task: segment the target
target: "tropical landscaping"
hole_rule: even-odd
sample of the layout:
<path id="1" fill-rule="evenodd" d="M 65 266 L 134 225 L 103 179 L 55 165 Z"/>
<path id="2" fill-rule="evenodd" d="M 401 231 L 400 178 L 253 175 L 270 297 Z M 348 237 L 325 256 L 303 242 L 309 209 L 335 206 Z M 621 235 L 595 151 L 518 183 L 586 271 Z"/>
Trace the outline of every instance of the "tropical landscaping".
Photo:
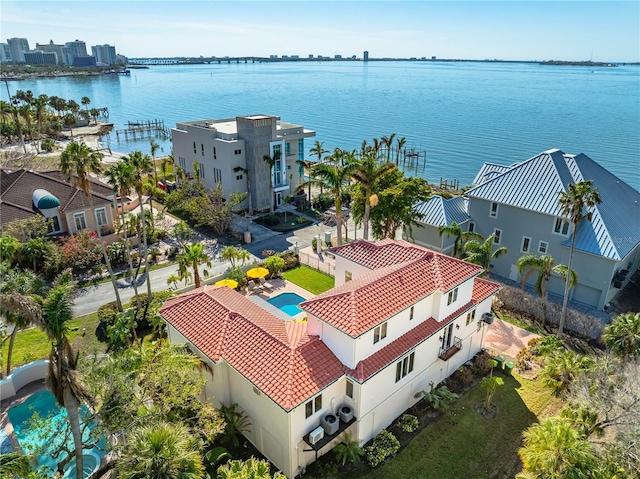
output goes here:
<path id="1" fill-rule="evenodd" d="M 235 404 L 216 409 L 199 401 L 208 374 L 206 366 L 186 350 L 167 344 L 165 326 L 157 311 L 172 292 L 151 293 L 151 245 L 159 235 L 154 214 L 141 200 L 138 215 L 119 209 L 116 230 L 121 240 L 106 247 L 100 233 L 81 232 L 59 242 L 49 240 L 44 218 L 19 222 L 5 229 L 0 240 L 0 297 L 4 320 L 14 328 L 3 339 L 3 369 L 8 376 L 17 365 L 48 357 L 51 363 L 47 386 L 67 412 L 73 447 L 58 461 L 60 470 L 74 457 L 77 465 L 83 463 L 82 405 L 89 405 L 96 433 L 109 438 L 109 454 L 98 472 L 124 478 L 167 477 L 271 477 L 269 466 L 241 435 L 252 426 Z M 565 320 L 578 314 L 567 310 L 566 293 L 576 281 L 570 265 L 575 245 L 572 240 L 569 265 L 556 265 L 551 256 L 522 255 L 516 267 L 523 276 L 522 288 L 503 288 L 498 297 L 501 316 L 524 315 L 544 335 L 515 357 L 516 374 L 502 371 L 495 359 L 483 352 L 444 383 L 418 393 L 421 401 L 363 448 L 348 438 L 307 470 L 304 477 L 418 477 L 426 470 L 435 477 L 483 477 L 625 479 L 640 475 L 640 390 L 638 385 L 640 352 L 640 313 L 619 314 L 605 330 L 599 341 L 580 351 L 564 331 Z M 354 152 L 336 149 L 329 157 L 319 141 L 312 150 L 319 162 L 301 165 L 308 170 L 308 180 L 299 187 L 313 206 L 312 186 L 333 201 L 337 228 L 336 245 L 349 240 L 342 230 L 344 205 L 363 230 L 364 238 L 394 238 L 400 231 L 410 232 L 420 218 L 411 206 L 430 197 L 431 187 L 424 180 L 405 177 L 392 160 L 394 134 Z M 202 285 L 212 261 L 195 238 L 194 227 L 224 235 L 244 198 L 243 194 L 224 199 L 220 188 L 206 191 L 197 172 L 191 182 L 177 169 L 183 187 L 171 192 L 158 192 L 156 164 L 151 156 L 133 152 L 103 172 L 99 154 L 81 143 L 71 142 L 60 157 L 60 171 L 92 202 L 90 174 L 104 174 L 116 195 L 124 196 L 133 189 L 141 199 L 152 194 L 162 199 L 167 210 L 184 220 L 171 231 L 178 245 L 173 253 L 180 270 L 167 285 Z M 77 292 L 74 277 L 91 269 L 106 270 L 116 298 L 88 317 L 74 319 L 71 308 Z M 298 265 L 294 253 L 267 252 L 262 265 L 271 277 L 280 276 L 316 295 L 333 288 L 334 278 Z M 486 238 L 460 231 L 453 226 L 440 229 L 442 235 L 457 236 L 453 255 L 482 266 L 488 278 L 492 260 L 505 252 L 492 235 Z M 575 228 L 599 198 L 589 181 L 572 185 L 559 202 Z M 242 290 L 249 281 L 243 267 L 251 257 L 242 247 L 226 246 L 219 256 L 231 266 L 225 276 Z M 6 455 L 0 463 L 4 475 L 22 477 L 39 477 L 24 456 Z M 548 281 L 552 272 L 565 278 L 565 303 L 559 309 L 548 302 Z M 128 304 L 120 300 L 114 264 L 124 269 L 136 293 Z M 46 128 L 20 121 L 14 108 L 14 137 L 23 124 L 32 138 Z M 524 295 L 525 280 L 535 273 L 537 298 Z M 142 269 L 146 278 L 146 291 L 138 291 L 137 279 Z M 108 360 L 88 357 L 108 351 Z M 140 248 L 133 252 L 131 238 L 136 238 Z M 33 427 L 45 427 L 35 417 Z M 579 318 L 588 330 L 589 319 Z"/>

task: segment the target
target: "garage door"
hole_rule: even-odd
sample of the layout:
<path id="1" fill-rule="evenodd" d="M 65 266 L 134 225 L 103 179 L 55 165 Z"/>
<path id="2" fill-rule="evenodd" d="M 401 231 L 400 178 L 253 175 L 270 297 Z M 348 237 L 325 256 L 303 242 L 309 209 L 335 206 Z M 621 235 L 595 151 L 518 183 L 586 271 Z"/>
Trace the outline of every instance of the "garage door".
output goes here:
<path id="1" fill-rule="evenodd" d="M 597 307 L 601 297 L 602 291 L 585 285 L 578 284 L 575 288 L 573 299 L 574 301 L 594 307 Z"/>

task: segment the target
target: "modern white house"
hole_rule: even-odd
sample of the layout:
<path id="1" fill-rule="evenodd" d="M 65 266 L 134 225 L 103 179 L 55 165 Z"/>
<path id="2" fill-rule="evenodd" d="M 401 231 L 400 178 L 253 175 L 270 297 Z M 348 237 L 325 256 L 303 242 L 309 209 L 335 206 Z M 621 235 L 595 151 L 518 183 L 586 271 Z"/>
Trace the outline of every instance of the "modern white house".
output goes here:
<path id="1" fill-rule="evenodd" d="M 522 280 L 516 269 L 517 260 L 523 255 L 530 253 L 551 255 L 557 264 L 568 264 L 573 228 L 567 218 L 562 217 L 558 203 L 559 191 L 566 191 L 568 184 L 592 180 L 603 201 L 593 209 L 591 222 L 585 218 L 579 223 L 572 268 L 578 274 L 578 283 L 570 292 L 570 300 L 603 310 L 640 266 L 640 193 L 608 171 L 584 154 L 571 155 L 553 148 L 522 162 L 509 165 L 485 163 L 474 180 L 476 186 L 465 193 L 466 198 L 460 197 L 457 204 L 466 203 L 466 226 L 462 231 L 474 231 L 485 237 L 496 234 L 496 246 L 506 246 L 509 253 L 491 262 L 491 274 L 517 281 Z M 441 238 L 443 248 L 439 248 L 435 236 L 441 217 L 428 213 L 421 222 L 422 227 L 413 228 L 413 241 L 447 252 L 452 238 Z M 563 296 L 564 283 L 560 276 L 553 276 L 549 283 L 549 294 Z M 437 211 L 452 200 L 442 201 L 435 196 L 428 205 L 416 205 L 421 211 Z M 457 211 L 460 220 L 465 211 Z M 450 214 L 447 225 L 454 218 Z M 529 281 L 536 281 L 534 274 Z"/>
<path id="2" fill-rule="evenodd" d="M 482 268 L 403 241 L 386 240 L 375 242 L 360 240 L 331 249 L 336 258 L 336 288 L 300 304 L 303 313 L 295 318 L 279 314 L 260 301 L 225 287 L 204 287 L 167 300 L 160 312 L 167 325 L 171 343 L 185 343 L 211 368 L 202 400 L 225 405 L 236 403 L 253 424 L 245 436 L 290 479 L 297 476 L 305 467 L 334 446 L 347 430 L 363 445 L 416 402 L 415 394 L 436 385 L 481 350 L 486 327 L 491 323 L 490 306 L 499 285 L 479 278 Z"/>
<path id="3" fill-rule="evenodd" d="M 249 199 L 253 210 L 267 210 L 272 205 L 279 206 L 287 195 L 292 195 L 304 177 L 304 171 L 298 161 L 304 159 L 304 138 L 315 137 L 315 132 L 298 125 L 281 121 L 279 117 L 262 114 L 225 119 L 198 120 L 178 123 L 172 130 L 172 138 L 175 164 L 188 173 L 194 174 L 194 162 L 198 162 L 200 178 L 204 186 L 209 189 L 215 189 L 219 183 L 226 198 L 232 193 L 247 193 L 250 188 Z M 278 159 L 272 169 L 264 159 L 265 156 Z M 270 194 L 273 186 L 273 198 Z"/>

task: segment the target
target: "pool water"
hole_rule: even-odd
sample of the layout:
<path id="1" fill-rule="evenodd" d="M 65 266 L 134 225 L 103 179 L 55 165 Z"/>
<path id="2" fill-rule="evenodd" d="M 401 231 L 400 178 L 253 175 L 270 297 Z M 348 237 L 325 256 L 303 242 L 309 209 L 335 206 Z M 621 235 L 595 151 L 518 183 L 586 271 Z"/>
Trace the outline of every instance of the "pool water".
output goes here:
<path id="1" fill-rule="evenodd" d="M 59 444 L 62 440 L 62 431 L 67 420 L 66 410 L 58 405 L 53 395 L 47 390 L 43 390 L 32 395 L 19 405 L 10 408 L 7 412 L 9 418 L 13 426 L 16 437 L 22 449 L 25 454 L 34 454 L 47 444 Z M 52 434 L 47 434 L 35 428 L 29 428 L 29 421 L 33 416 L 36 412 L 42 419 L 51 415 L 50 421 Z M 45 454 L 35 456 L 40 470 L 46 467 L 54 471 L 57 471 L 57 462 L 65 457 L 64 451 L 59 459 L 54 459 L 45 453 Z M 86 449 L 84 454 L 93 453 L 99 458 L 105 454 L 104 447 L 107 441 L 101 441 L 100 447 L 96 447 L 88 451 Z M 85 428 L 85 439 L 89 436 L 91 428 Z M 70 436 L 69 440 L 71 447 L 73 440 Z"/>
<path id="2" fill-rule="evenodd" d="M 286 293 L 282 293 L 274 297 L 273 297 L 266 301 L 291 316 L 295 316 L 303 311 L 297 306 L 306 299 L 295 293 L 288 292 Z"/>

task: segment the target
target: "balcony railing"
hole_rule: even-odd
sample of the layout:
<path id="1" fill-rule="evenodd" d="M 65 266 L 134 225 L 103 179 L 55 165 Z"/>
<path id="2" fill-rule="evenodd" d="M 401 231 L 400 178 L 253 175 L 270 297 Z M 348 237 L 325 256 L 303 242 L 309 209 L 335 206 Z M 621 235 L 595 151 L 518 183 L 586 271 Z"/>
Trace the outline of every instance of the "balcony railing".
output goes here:
<path id="1" fill-rule="evenodd" d="M 439 358 L 444 361 L 448 360 L 458 352 L 462 349 L 462 341 L 459 337 L 454 337 L 452 344 L 447 348 L 440 348 Z"/>

